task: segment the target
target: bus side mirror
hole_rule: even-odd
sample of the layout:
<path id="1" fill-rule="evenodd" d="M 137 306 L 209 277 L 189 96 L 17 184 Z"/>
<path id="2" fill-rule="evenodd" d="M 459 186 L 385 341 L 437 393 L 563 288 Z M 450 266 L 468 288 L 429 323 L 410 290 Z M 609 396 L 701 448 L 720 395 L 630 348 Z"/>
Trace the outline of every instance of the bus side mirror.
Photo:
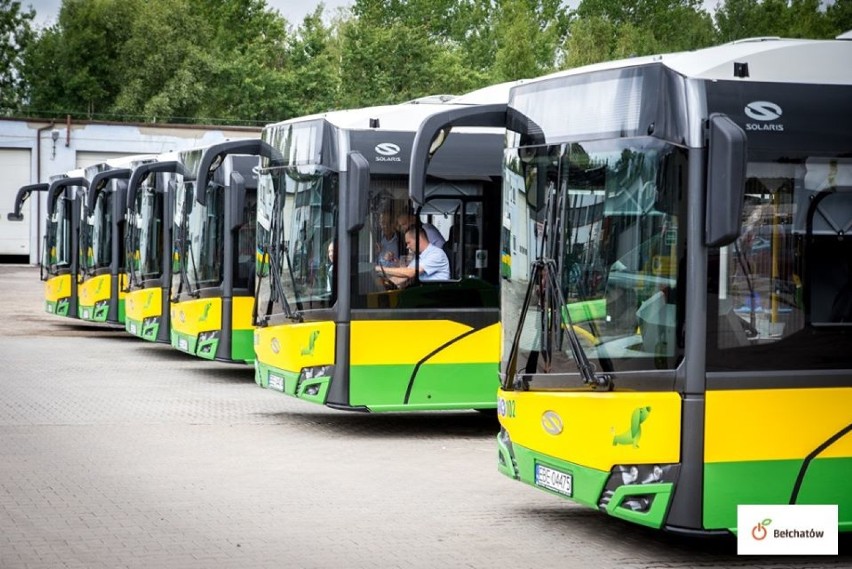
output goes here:
<path id="1" fill-rule="evenodd" d="M 709 247 L 721 247 L 734 241 L 740 235 L 745 189 L 747 154 L 747 137 L 743 129 L 723 114 L 712 114 L 709 118 L 709 134 L 707 176 L 705 245 Z"/>
<path id="2" fill-rule="evenodd" d="M 348 154 L 347 163 L 346 188 L 340 188 L 345 193 L 346 213 L 346 230 L 350 233 L 356 233 L 363 227 L 368 211 L 368 194 L 370 182 L 370 166 L 365 157 L 360 152 L 354 151 Z"/>
<path id="3" fill-rule="evenodd" d="M 23 205 L 32 192 L 46 191 L 49 187 L 48 184 L 35 184 L 21 187 L 16 194 L 13 211 L 7 214 L 7 220 L 18 222 L 23 221 Z"/>
<path id="4" fill-rule="evenodd" d="M 243 211 L 245 206 L 246 196 L 245 178 L 238 172 L 235 171 L 231 173 L 231 181 L 228 193 L 229 204 L 231 213 L 230 230 L 234 231 L 240 228 L 243 223 Z"/>

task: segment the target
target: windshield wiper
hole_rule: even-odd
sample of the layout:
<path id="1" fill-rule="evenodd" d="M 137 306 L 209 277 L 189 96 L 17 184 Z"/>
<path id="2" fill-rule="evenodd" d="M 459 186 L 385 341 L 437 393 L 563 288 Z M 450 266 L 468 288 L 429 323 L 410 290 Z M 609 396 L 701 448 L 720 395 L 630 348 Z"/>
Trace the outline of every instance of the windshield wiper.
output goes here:
<path id="1" fill-rule="evenodd" d="M 270 287 L 274 289 L 283 309 L 285 317 L 292 320 L 303 321 L 301 314 L 293 310 L 287 299 L 281 279 L 281 268 L 277 256 L 280 250 L 275 245 L 271 245 L 267 248 L 271 277 Z M 286 249 L 282 248 L 280 251 L 286 255 Z M 268 322 L 269 316 L 265 317 Z"/>
<path id="2" fill-rule="evenodd" d="M 185 285 L 191 291 L 191 286 L 188 281 L 185 271 L 186 259 L 186 230 L 185 225 L 180 225 L 180 234 L 176 240 L 176 241 L 179 246 L 179 262 L 178 273 L 180 277 L 180 285 L 172 298 L 172 302 L 178 302 Z"/>
<path id="3" fill-rule="evenodd" d="M 125 234 L 125 241 L 124 245 L 125 249 L 125 263 L 128 275 L 128 280 L 127 285 L 123 290 L 124 294 L 130 292 L 133 288 L 135 281 L 135 272 L 134 268 L 135 256 L 132 249 L 134 241 L 133 234 L 134 236 L 135 225 L 128 222 L 126 224 L 127 230 Z"/>
<path id="4" fill-rule="evenodd" d="M 546 361 L 550 360 L 556 341 L 554 337 L 558 329 L 562 330 L 567 337 L 573 357 L 584 383 L 597 390 L 612 390 L 614 380 L 610 374 L 598 374 L 594 365 L 590 360 L 577 335 L 568 305 L 558 284 L 556 262 L 549 258 L 540 258 L 533 262 L 530 279 L 520 313 L 525 317 L 529 312 L 535 287 L 541 282 L 541 346 L 544 348 L 531 353 L 525 369 L 518 374 L 516 366 L 521 335 L 523 330 L 523 319 L 519 322 L 508 359 L 507 380 L 511 378 L 513 389 L 523 391 L 529 389 L 529 375 L 534 374 L 539 352 L 543 355 Z"/>
<path id="5" fill-rule="evenodd" d="M 529 376 L 535 373 L 539 354 L 543 356 L 546 363 L 550 361 L 556 342 L 554 338 L 558 330 L 564 330 L 574 359 L 584 383 L 598 390 L 612 390 L 614 380 L 610 374 L 598 374 L 579 340 L 566 300 L 559 282 L 559 268 L 554 256 L 559 254 L 558 240 L 548 241 L 549 228 L 553 227 L 557 235 L 564 233 L 563 202 L 555 188 L 550 187 L 545 204 L 545 219 L 542 229 L 542 236 L 537 259 L 532 264 L 530 278 L 521 312 L 522 317 L 514 336 L 508 362 L 506 381 L 511 380 L 514 390 L 527 390 L 529 386 Z M 535 286 L 540 286 L 541 324 L 541 349 L 532 352 L 522 373 L 517 373 L 517 360 L 524 320 L 529 311 Z"/>
<path id="6" fill-rule="evenodd" d="M 191 263 L 193 271 L 193 275 L 196 284 L 200 285 L 197 269 L 197 267 L 191 245 L 185 242 L 187 254 L 187 259 L 188 263 L 181 265 L 182 269 L 182 273 L 186 276 L 187 286 L 189 295 L 195 298 L 200 298 L 200 290 L 194 290 L 192 283 L 185 271 L 185 266 Z"/>
<path id="7" fill-rule="evenodd" d="M 580 341 L 574 326 L 570 311 L 557 278 L 556 262 L 552 259 L 542 259 L 541 264 L 541 270 L 545 275 L 547 285 L 544 290 L 555 291 L 556 303 L 560 317 L 560 326 L 566 332 L 571 350 L 584 382 L 596 389 L 608 390 L 612 389 L 612 376 L 608 374 L 597 374 L 595 366 L 590 361 L 587 354 Z M 553 326 L 549 327 L 549 334 L 553 335 L 558 327 Z M 553 343 L 551 338 L 547 344 Z"/>
<path id="8" fill-rule="evenodd" d="M 294 313 L 294 317 L 301 319 L 301 314 L 300 310 L 302 307 L 302 303 L 298 292 L 298 288 L 292 267 L 289 254 L 286 254 L 289 252 L 286 248 L 282 250 L 287 263 L 287 268 L 294 294 L 297 309 Z"/>

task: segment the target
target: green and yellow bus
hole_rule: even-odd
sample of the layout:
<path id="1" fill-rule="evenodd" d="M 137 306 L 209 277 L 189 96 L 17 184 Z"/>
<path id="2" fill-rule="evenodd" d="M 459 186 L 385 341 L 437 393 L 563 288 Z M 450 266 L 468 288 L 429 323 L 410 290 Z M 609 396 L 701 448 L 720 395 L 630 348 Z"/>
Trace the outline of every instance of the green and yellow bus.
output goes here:
<path id="1" fill-rule="evenodd" d="M 524 189 L 503 199 L 518 204 L 511 226 L 511 239 L 531 251 L 528 267 L 512 261 L 512 276 L 502 286 L 503 359 L 499 400 L 499 470 L 511 478 L 637 524 L 679 532 L 736 532 L 738 505 L 837 504 L 840 531 L 852 531 L 852 242 L 845 238 L 852 219 L 852 66 L 836 63 L 852 61 L 852 42 L 761 39 L 695 51 L 600 64 L 546 76 L 515 87 L 502 111 L 498 106 L 424 121 L 410 179 L 417 181 L 428 163 L 429 150 L 455 126 L 505 126 L 508 130 L 504 161 L 505 175 L 520 173 Z"/>
<path id="2" fill-rule="evenodd" d="M 67 173 L 51 176 L 47 194 L 46 229 L 42 254 L 41 277 L 45 284 L 45 310 L 49 313 L 72 318 L 78 318 L 79 244 L 79 236 L 83 207 L 89 183 L 82 168 Z"/>
<path id="3" fill-rule="evenodd" d="M 80 275 L 78 316 L 82 320 L 121 326 L 125 326 L 125 299 L 128 279 L 126 263 L 125 242 L 127 195 L 127 186 L 133 167 L 151 161 L 152 157 L 140 155 L 93 165 L 86 169 L 90 182 L 81 221 L 80 236 Z"/>
<path id="4" fill-rule="evenodd" d="M 176 189 L 183 184 L 184 165 L 179 161 L 179 152 L 157 155 L 153 161 L 136 165 L 132 170 L 127 187 L 127 224 L 125 246 L 128 278 L 125 301 L 125 328 L 130 334 L 152 342 L 170 343 L 170 292 L 173 270 L 177 259 L 174 253 L 172 234 Z"/>
<path id="5" fill-rule="evenodd" d="M 255 269 L 255 244 L 257 169 L 260 155 L 265 147 L 258 138 L 224 142 L 205 147 L 179 152 L 179 160 L 185 168 L 182 185 L 177 187 L 173 234 L 178 265 L 172 276 L 170 319 L 171 323 L 171 346 L 204 359 L 251 364 L 254 360 L 253 326 Z"/>
<path id="6" fill-rule="evenodd" d="M 408 195 L 408 172 L 415 132 L 424 117 L 439 110 L 461 108 L 492 99 L 506 101 L 508 86 L 497 87 L 454 99 L 434 97 L 399 105 L 331 112 L 281 122 L 265 127 L 261 138 L 281 153 L 279 164 L 263 160 L 258 193 L 258 253 L 257 328 L 255 332 L 256 383 L 265 388 L 337 409 L 373 412 L 468 409 L 495 410 L 499 351 L 500 219 L 500 150 L 505 129 L 479 129 L 459 135 L 435 164 L 424 186 L 422 205 L 413 208 Z M 402 228 L 414 222 L 430 228 L 430 247 L 441 247 L 449 262 L 449 279 L 428 281 L 417 277 L 401 289 L 386 278 L 387 266 L 419 262 L 419 251 L 406 251 Z"/>

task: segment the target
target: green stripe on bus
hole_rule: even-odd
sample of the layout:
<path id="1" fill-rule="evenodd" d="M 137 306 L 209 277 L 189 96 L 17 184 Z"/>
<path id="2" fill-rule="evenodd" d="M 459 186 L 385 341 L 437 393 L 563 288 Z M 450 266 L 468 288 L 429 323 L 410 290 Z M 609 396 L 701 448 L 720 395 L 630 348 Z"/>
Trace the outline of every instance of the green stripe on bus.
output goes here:
<path id="1" fill-rule="evenodd" d="M 425 363 L 417 370 L 408 401 L 404 400 L 415 365 L 410 364 L 353 366 L 350 371 L 350 405 L 355 406 L 366 406 L 375 410 L 410 410 L 415 408 L 434 409 L 496 408 L 496 395 L 499 384 L 497 363 L 443 364 L 433 364 Z"/>
<path id="2" fill-rule="evenodd" d="M 728 462 L 704 464 L 704 525 L 706 529 L 736 529 L 738 504 L 789 504 L 791 497 L 803 460 L 789 460 Z M 852 457 L 816 458 L 809 465 L 796 500 L 797 504 L 837 504 L 839 508 L 839 524 L 841 531 L 852 531 L 852 485 L 849 480 L 852 475 Z"/>

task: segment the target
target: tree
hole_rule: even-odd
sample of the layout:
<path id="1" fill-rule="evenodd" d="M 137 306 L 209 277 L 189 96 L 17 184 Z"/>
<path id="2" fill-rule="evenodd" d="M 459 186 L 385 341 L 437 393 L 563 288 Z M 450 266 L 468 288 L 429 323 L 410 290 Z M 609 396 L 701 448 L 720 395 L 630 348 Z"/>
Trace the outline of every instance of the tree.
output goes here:
<path id="1" fill-rule="evenodd" d="M 565 45 L 567 67 L 627 57 L 666 52 L 689 50 L 712 45 L 715 40 L 712 18 L 703 10 L 701 0 L 642 0 L 638 2 L 619 0 L 583 0 L 576 11 L 576 18 L 571 22 L 569 38 Z"/>
<path id="2" fill-rule="evenodd" d="M 836 0 L 826 8 L 826 17 L 831 27 L 831 32 L 834 37 L 846 32 L 852 31 L 852 0 Z"/>
<path id="3" fill-rule="evenodd" d="M 31 25 L 34 15 L 32 9 L 23 12 L 20 1 L 0 0 L 0 114 L 9 114 L 19 111 L 25 98 L 24 85 L 21 74 L 24 66 L 23 52 L 30 44 L 34 36 Z"/>
<path id="4" fill-rule="evenodd" d="M 129 36 L 128 22 L 132 22 L 144 0 L 81 0 L 62 3 L 57 24 L 42 33 L 27 54 L 27 79 L 31 87 L 30 108 L 36 111 L 90 118 L 99 118 L 111 108 L 121 88 L 117 65 L 122 48 Z"/>
<path id="5" fill-rule="evenodd" d="M 559 49 L 565 38 L 568 26 L 568 16 L 560 2 L 554 2 L 550 0 L 502 0 L 496 25 L 498 40 L 494 68 L 494 76 L 499 82 L 538 76 L 556 69 Z"/>
<path id="6" fill-rule="evenodd" d="M 147 3 L 132 23 L 131 36 L 122 49 L 120 71 L 123 87 L 114 107 L 116 113 L 139 117 L 148 121 L 183 122 L 269 122 L 293 112 L 285 86 L 287 22 L 277 14 L 268 10 L 263 0 L 156 0 Z"/>
<path id="7" fill-rule="evenodd" d="M 338 108 L 340 104 L 340 44 L 338 32 L 342 19 L 338 18 L 334 23 L 328 26 L 323 21 L 324 6 L 319 5 L 313 13 L 306 15 L 296 32 L 288 38 L 285 92 L 289 94 L 288 98 L 293 107 L 291 114 L 281 119 L 326 111 Z"/>
<path id="8" fill-rule="evenodd" d="M 771 22 L 764 22 L 764 12 L 759 0 L 727 0 L 718 7 L 715 15 L 715 19 L 719 40 L 724 43 L 756 35 L 771 35 L 764 30 L 771 25 Z"/>
<path id="9" fill-rule="evenodd" d="M 364 17 L 349 22 L 342 29 L 341 82 L 345 89 L 340 99 L 345 108 L 398 103 L 432 93 L 432 82 L 430 63 L 436 50 L 434 44 L 430 42 L 424 27 L 411 27 L 399 21 L 383 27 L 377 26 Z"/>
<path id="10" fill-rule="evenodd" d="M 154 1 L 141 6 L 138 15 L 129 24 L 130 38 L 123 47 L 120 56 L 121 65 L 118 71 L 123 87 L 113 106 L 113 112 L 147 121 L 165 120 L 184 121 L 196 116 L 200 109 L 208 78 L 212 72 L 214 63 L 208 50 L 212 33 L 207 22 L 199 13 L 192 10 L 188 0 L 176 0 L 171 2 Z"/>

